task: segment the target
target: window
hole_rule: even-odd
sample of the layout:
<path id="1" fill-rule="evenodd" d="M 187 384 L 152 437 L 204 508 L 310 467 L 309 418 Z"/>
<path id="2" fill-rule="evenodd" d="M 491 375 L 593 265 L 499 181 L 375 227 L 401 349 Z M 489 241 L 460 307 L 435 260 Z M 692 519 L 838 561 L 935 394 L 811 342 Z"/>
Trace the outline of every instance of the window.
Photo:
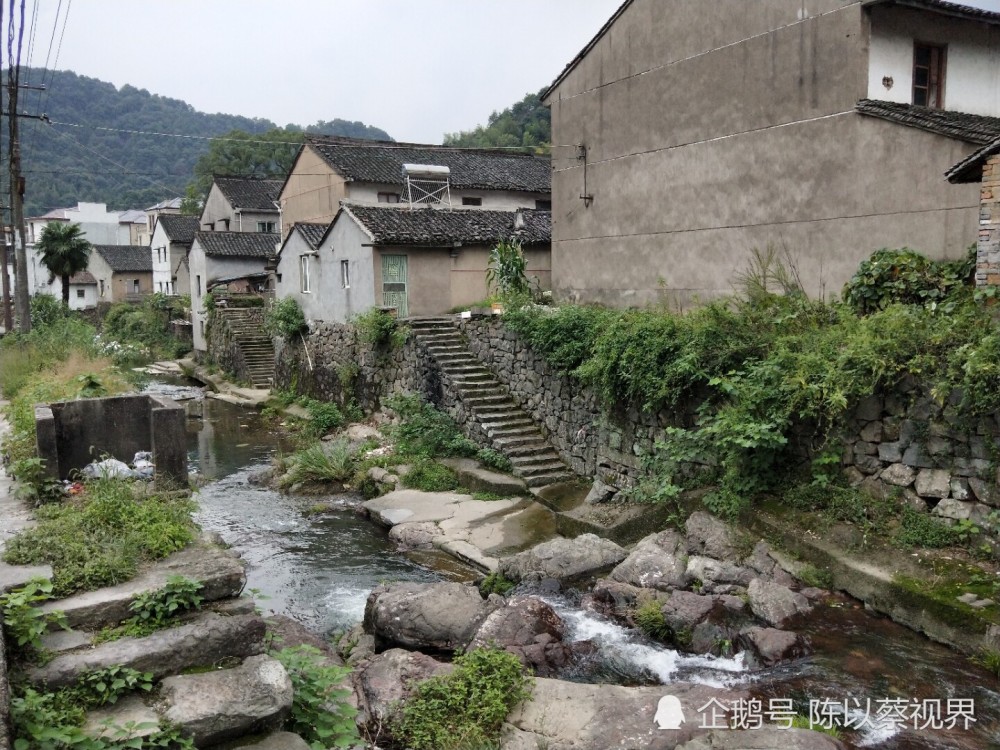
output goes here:
<path id="1" fill-rule="evenodd" d="M 134 294 L 140 293 L 140 282 L 137 278 L 132 281 L 132 290 Z"/>
<path id="2" fill-rule="evenodd" d="M 539 200 L 541 199 L 535 201 L 535 206 L 536 210 L 540 210 L 551 211 L 552 207 L 551 200 Z"/>
<path id="3" fill-rule="evenodd" d="M 102 299 L 105 295 L 105 280 L 101 279 L 99 283 L 100 285 L 99 294 Z"/>
<path id="4" fill-rule="evenodd" d="M 81 289 L 77 289 L 76 291 L 76 295 L 77 299 L 84 299 L 85 297 L 85 290 Z"/>
<path id="5" fill-rule="evenodd" d="M 462 206 L 482 206 L 482 197 L 469 197 L 467 196 L 462 198 Z"/>
<path id="6" fill-rule="evenodd" d="M 310 282 L 310 263 L 309 265 L 310 256 L 306 255 L 302 255 L 300 258 L 300 288 L 303 293 L 311 293 Z"/>
<path id="7" fill-rule="evenodd" d="M 341 260 L 340 264 L 341 272 L 342 288 L 346 289 L 350 288 L 349 260 Z"/>
<path id="8" fill-rule="evenodd" d="M 268 233 L 275 233 L 275 222 L 265 221 L 257 221 L 257 232 Z"/>
<path id="9" fill-rule="evenodd" d="M 943 46 L 926 44 L 917 42 L 914 46 L 913 91 L 912 104 L 941 109 L 944 104 L 944 77 L 946 50 Z"/>
<path id="10" fill-rule="evenodd" d="M 201 293 L 201 279 L 200 275 L 196 275 L 195 295 L 200 297 Z M 103 291 L 102 294 L 103 297 Z"/>
<path id="11" fill-rule="evenodd" d="M 382 192 L 377 193 L 378 203 L 397 204 L 400 202 L 400 196 L 398 193 Z"/>

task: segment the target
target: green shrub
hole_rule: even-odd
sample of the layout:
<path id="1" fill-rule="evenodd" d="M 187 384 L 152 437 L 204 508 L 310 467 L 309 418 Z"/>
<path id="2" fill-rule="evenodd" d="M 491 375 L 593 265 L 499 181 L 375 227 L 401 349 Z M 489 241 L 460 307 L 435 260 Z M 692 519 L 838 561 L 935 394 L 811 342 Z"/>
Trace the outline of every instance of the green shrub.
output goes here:
<path id="1" fill-rule="evenodd" d="M 388 405 L 401 416 L 401 424 L 392 429 L 392 436 L 396 443 L 396 449 L 399 454 L 431 457 L 475 456 L 479 447 L 463 435 L 449 416 L 426 403 L 416 396 L 398 396 L 388 400 Z"/>
<path id="2" fill-rule="evenodd" d="M 296 299 L 292 297 L 284 297 L 272 304 L 268 309 L 265 316 L 265 329 L 273 336 L 278 336 L 288 340 L 292 339 L 295 335 L 306 331 L 307 325 L 303 312 Z"/>
<path id="3" fill-rule="evenodd" d="M 893 250 L 885 248 L 877 251 L 859 266 L 858 270 L 844 288 L 843 297 L 859 314 L 868 314 L 897 303 L 935 308 L 966 284 L 975 265 L 974 246 L 965 259 L 955 262 L 935 262 L 908 248 Z M 944 311 L 951 312 L 957 303 L 953 299 Z"/>
<path id="4" fill-rule="evenodd" d="M 479 592 L 483 597 L 487 597 L 491 594 L 495 593 L 504 596 L 516 587 L 516 583 L 507 578 L 501 573 L 497 571 L 493 571 L 487 575 L 479 585 Z"/>
<path id="5" fill-rule="evenodd" d="M 526 261 L 520 241 L 512 239 L 500 241 L 491 249 L 486 276 L 488 286 L 496 288 L 501 298 L 507 300 L 513 297 L 527 295 L 530 290 L 530 283 L 526 275 Z"/>
<path id="6" fill-rule="evenodd" d="M 603 328 L 620 313 L 594 306 L 564 305 L 555 308 L 523 307 L 505 311 L 503 318 L 505 326 L 516 332 L 551 365 L 562 372 L 572 373 L 592 355 L 596 341 Z"/>
<path id="7" fill-rule="evenodd" d="M 305 397 L 298 399 L 298 403 L 309 411 L 310 416 L 309 421 L 309 430 L 313 435 L 322 436 L 342 426 L 345 421 L 344 416 L 336 403 L 320 401 Z"/>
<path id="8" fill-rule="evenodd" d="M 479 449 L 476 455 L 477 460 L 485 466 L 501 472 L 510 473 L 513 469 L 511 462 L 502 452 L 489 448 Z"/>
<path id="9" fill-rule="evenodd" d="M 670 641 L 673 636 L 673 630 L 667 622 L 662 610 L 662 603 L 655 599 L 649 599 L 638 606 L 633 613 L 633 619 L 641 631 L 650 638 L 662 641 Z"/>
<path id="10" fill-rule="evenodd" d="M 454 669 L 450 674 L 433 677 L 418 684 L 411 697 L 403 706 L 401 722 L 393 730 L 393 735 L 414 750 L 476 750 L 498 740 L 503 723 L 512 709 L 530 696 L 530 679 L 524 676 L 521 664 L 516 656 L 500 649 L 476 649 L 455 658 Z"/>
<path id="11" fill-rule="evenodd" d="M 36 507 L 40 505 L 60 501 L 65 498 L 62 483 L 51 477 L 45 467 L 45 460 L 36 457 L 18 459 L 12 462 L 7 472 L 19 482 L 14 492 L 18 497 Z"/>
<path id="12" fill-rule="evenodd" d="M 389 350 L 401 347 L 405 344 L 410 329 L 399 325 L 396 317 L 384 310 L 377 308 L 373 308 L 365 313 L 356 316 L 353 320 L 359 340 L 376 348 Z"/>
<path id="13" fill-rule="evenodd" d="M 900 519 L 900 524 L 893 537 L 894 542 L 905 549 L 917 547 L 926 548 L 941 548 L 957 546 L 963 541 L 956 530 L 946 525 L 943 521 L 925 513 L 921 513 L 909 507 L 903 507 Z"/>
<path id="14" fill-rule="evenodd" d="M 72 503 L 43 505 L 36 511 L 37 525 L 23 531 L 8 541 L 3 558 L 11 564 L 50 564 L 53 568 L 53 592 L 60 596 L 120 583 L 132 577 L 142 563 L 162 558 L 190 544 L 195 538 L 195 529 L 190 517 L 194 507 L 190 499 L 178 499 L 163 495 L 151 495 L 138 500 L 134 495 L 131 482 L 111 479 L 98 479 L 87 482 L 84 493 Z"/>
<path id="15" fill-rule="evenodd" d="M 287 730 L 298 734 L 309 743 L 314 750 L 336 747 L 348 747 L 358 743 L 359 739 L 354 720 L 356 711 L 349 702 L 352 692 L 347 682 L 350 668 L 324 664 L 321 652 L 308 644 L 276 651 L 273 656 L 283 664 L 291 679 L 294 691 L 293 696 L 292 713 L 286 725 Z"/>
<path id="16" fill-rule="evenodd" d="M 429 492 L 440 492 L 454 490 L 458 485 L 458 478 L 456 473 L 450 468 L 434 461 L 425 459 L 415 463 L 403 477 L 402 480 L 405 487 Z"/>

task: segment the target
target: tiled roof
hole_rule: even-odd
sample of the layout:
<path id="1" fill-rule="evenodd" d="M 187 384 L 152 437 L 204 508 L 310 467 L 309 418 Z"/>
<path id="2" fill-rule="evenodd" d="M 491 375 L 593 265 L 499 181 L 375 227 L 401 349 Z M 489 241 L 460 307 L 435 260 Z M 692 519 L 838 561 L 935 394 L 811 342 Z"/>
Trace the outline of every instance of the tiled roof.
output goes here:
<path id="1" fill-rule="evenodd" d="M 214 182 L 233 207 L 246 210 L 277 213 L 278 209 L 274 204 L 277 200 L 284 182 L 283 180 L 258 179 L 252 178 L 216 176 Z"/>
<path id="2" fill-rule="evenodd" d="M 949 169 L 946 173 L 948 180 L 954 183 L 966 183 L 979 182 L 983 179 L 982 168 L 986 160 L 991 156 L 1000 153 L 1000 136 L 998 138 L 967 157 Z"/>
<path id="3" fill-rule="evenodd" d="M 147 218 L 144 211 L 136 209 L 131 209 L 125 211 L 119 212 L 119 223 L 138 223 L 147 224 Z"/>
<path id="4" fill-rule="evenodd" d="M 318 248 L 329 225 L 318 223 L 307 223 L 303 222 L 294 224 L 294 229 L 300 233 L 310 247 L 314 250 Z"/>
<path id="5" fill-rule="evenodd" d="M 209 232 L 197 232 L 195 238 L 206 256 L 217 256 L 252 258 L 268 258 L 276 254 L 276 245 L 280 236 L 273 233 Z"/>
<path id="6" fill-rule="evenodd" d="M 75 274 L 70 277 L 70 284 L 83 285 L 97 285 L 97 280 L 89 271 L 82 271 Z"/>
<path id="7" fill-rule="evenodd" d="M 908 126 L 979 145 L 985 145 L 1000 136 L 1000 118 L 876 100 L 862 99 L 856 105 L 856 111 L 862 114 L 880 118 Z"/>
<path id="8" fill-rule="evenodd" d="M 865 0 L 865 5 L 898 5 L 912 7 L 988 23 L 995 24 L 1000 24 L 1000 13 L 972 7 L 943 0 Z"/>
<path id="9" fill-rule="evenodd" d="M 490 245 L 502 239 L 516 237 L 525 245 L 548 244 L 551 240 L 551 212 L 538 210 L 506 211 L 484 210 L 449 210 L 429 208 L 416 209 L 352 204 L 346 204 L 342 210 L 353 216 L 377 245 L 415 245 L 448 246 L 457 243 Z M 519 212 L 523 217 L 525 226 L 520 230 L 515 230 L 515 220 Z"/>
<path id="10" fill-rule="evenodd" d="M 330 167 L 349 180 L 384 184 L 403 185 L 402 170 L 403 164 L 449 166 L 451 187 L 462 189 L 503 190 L 545 193 L 551 193 L 551 172 L 549 159 L 532 155 L 485 149 L 461 149 L 439 146 L 353 139 L 340 137 L 307 135 L 305 145 L 313 148 Z"/>
<path id="11" fill-rule="evenodd" d="M 152 254 L 149 246 L 129 245 L 93 245 L 93 250 L 97 252 L 114 272 L 152 272 Z"/>
<path id="12" fill-rule="evenodd" d="M 180 210 L 184 198 L 178 197 L 174 198 L 165 200 L 158 203 L 145 209 L 147 211 L 155 211 L 169 209 Z"/>
<path id="13" fill-rule="evenodd" d="M 194 216 L 187 216 L 176 214 L 162 214 L 157 218 L 157 222 L 162 225 L 169 239 L 175 242 L 185 244 L 190 244 L 199 228 L 199 218 Z"/>

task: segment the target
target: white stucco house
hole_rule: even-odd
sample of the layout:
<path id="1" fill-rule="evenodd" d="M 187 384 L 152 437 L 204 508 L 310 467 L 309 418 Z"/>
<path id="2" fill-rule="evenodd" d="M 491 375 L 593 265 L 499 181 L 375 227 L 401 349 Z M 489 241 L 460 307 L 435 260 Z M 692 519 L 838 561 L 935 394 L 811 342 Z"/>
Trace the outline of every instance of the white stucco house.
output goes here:
<path id="1" fill-rule="evenodd" d="M 191 292 L 189 265 L 189 253 L 199 225 L 199 217 L 163 213 L 156 217 L 150 243 L 152 258 L 154 292 L 172 295 L 185 295 Z"/>

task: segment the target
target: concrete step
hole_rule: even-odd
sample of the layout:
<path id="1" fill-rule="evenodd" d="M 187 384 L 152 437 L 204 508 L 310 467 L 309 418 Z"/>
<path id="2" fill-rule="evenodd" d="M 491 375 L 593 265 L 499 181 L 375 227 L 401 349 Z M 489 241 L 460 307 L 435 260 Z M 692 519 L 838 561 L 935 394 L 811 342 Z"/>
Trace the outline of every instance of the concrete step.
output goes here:
<path id="1" fill-rule="evenodd" d="M 53 689 L 73 685 L 83 673 L 118 665 L 152 673 L 155 680 L 193 668 L 212 665 L 228 657 L 241 659 L 265 652 L 265 623 L 259 615 L 223 616 L 213 612 L 207 612 L 180 626 L 164 629 L 143 638 L 123 638 L 78 650 L 60 654 L 43 666 L 32 668 L 28 673 L 29 680 L 35 684 L 44 684 Z"/>
<path id="2" fill-rule="evenodd" d="M 533 421 L 521 410 L 513 405 L 508 408 L 497 408 L 497 404 L 488 404 L 479 408 L 473 407 L 473 411 L 477 419 L 484 423 L 501 422 L 510 420 L 517 421 L 526 421 L 533 424 Z"/>
<path id="3" fill-rule="evenodd" d="M 531 456 L 552 450 L 549 445 L 537 439 L 535 442 L 528 442 L 516 443 L 512 445 L 507 445 L 500 450 L 513 462 L 515 458 L 526 456 Z"/>
<path id="4" fill-rule="evenodd" d="M 537 488 L 569 481 L 576 479 L 575 475 L 567 471 L 554 473 L 536 475 L 525 478 L 528 488 Z"/>
<path id="5" fill-rule="evenodd" d="M 527 426 L 519 426 L 484 428 L 490 438 L 496 440 L 500 438 L 517 437 L 525 437 L 529 438 L 533 441 L 538 441 L 542 439 L 540 431 L 533 425 Z"/>
<path id="6" fill-rule="evenodd" d="M 199 593 L 205 602 L 237 597 L 243 589 L 246 579 L 244 567 L 238 559 L 215 546 L 197 544 L 154 563 L 148 570 L 125 583 L 44 603 L 39 608 L 45 612 L 63 611 L 68 627 L 95 631 L 107 626 L 117 625 L 132 616 L 128 605 L 140 593 L 162 589 L 172 575 L 180 575 L 201 582 L 203 587 Z"/>
<path id="7" fill-rule="evenodd" d="M 560 460 L 556 459 L 547 462 L 525 466 L 514 465 L 514 474 L 527 478 L 533 476 L 564 472 L 568 471 L 566 465 Z"/>
<path id="8" fill-rule="evenodd" d="M 562 464 L 562 461 L 556 452 L 550 448 L 546 448 L 533 454 L 514 456 L 508 456 L 515 469 L 524 468 L 542 464 L 550 464 L 554 462 Z"/>
<path id="9" fill-rule="evenodd" d="M 470 396 L 463 399 L 464 403 L 473 409 L 489 407 L 493 405 L 502 406 L 510 405 L 516 406 L 509 396 L 501 392 L 485 395 L 480 395 Z"/>
<path id="10" fill-rule="evenodd" d="M 507 436 L 498 436 L 493 438 L 493 443 L 497 449 L 506 454 L 512 448 L 518 448 L 526 446 L 534 446 L 542 443 L 540 435 L 537 430 L 523 434 L 518 434 Z"/>

